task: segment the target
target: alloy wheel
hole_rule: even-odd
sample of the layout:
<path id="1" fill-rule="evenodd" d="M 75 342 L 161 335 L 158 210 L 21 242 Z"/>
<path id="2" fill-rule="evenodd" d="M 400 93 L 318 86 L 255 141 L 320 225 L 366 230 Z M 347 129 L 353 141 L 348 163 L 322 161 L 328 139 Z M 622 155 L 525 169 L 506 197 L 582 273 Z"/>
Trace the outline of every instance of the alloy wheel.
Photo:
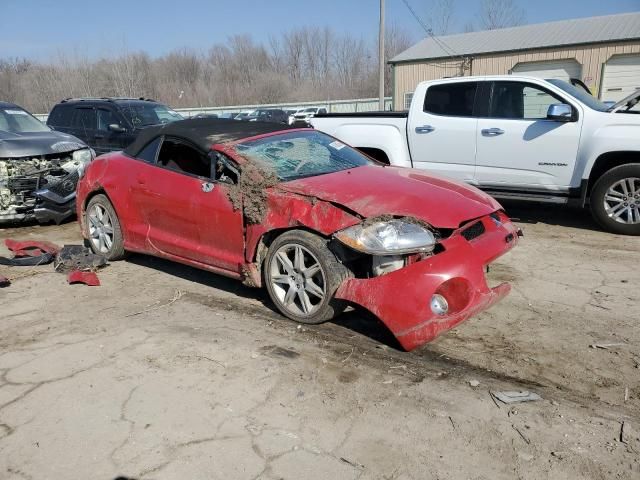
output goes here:
<path id="1" fill-rule="evenodd" d="M 634 177 L 622 179 L 612 184 L 607 191 L 604 200 L 604 207 L 608 216 L 619 223 L 631 225 L 632 224 L 640 224 L 640 178 Z"/>
<path id="2" fill-rule="evenodd" d="M 109 252 L 113 246 L 114 238 L 113 222 L 109 213 L 104 206 L 96 203 L 91 209 L 88 214 L 89 228 L 89 237 L 94 249 L 94 251 L 105 254 Z"/>
<path id="3" fill-rule="evenodd" d="M 269 281 L 277 299 L 285 310 L 296 316 L 312 316 L 321 305 L 326 295 L 326 283 L 325 274 L 317 258 L 306 248 L 297 244 L 285 244 L 279 248 L 273 256 L 269 268 Z"/>

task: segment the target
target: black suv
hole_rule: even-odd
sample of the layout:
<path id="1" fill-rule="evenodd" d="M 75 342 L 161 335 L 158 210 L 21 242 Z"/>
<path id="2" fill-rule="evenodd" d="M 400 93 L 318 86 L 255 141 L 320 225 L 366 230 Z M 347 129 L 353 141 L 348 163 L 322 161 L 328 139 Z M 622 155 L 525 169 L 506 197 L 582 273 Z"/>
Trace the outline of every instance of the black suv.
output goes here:
<path id="1" fill-rule="evenodd" d="M 140 130 L 149 126 L 166 123 L 183 119 L 183 117 L 165 105 L 149 99 L 139 98 L 81 98 L 77 99 L 66 99 L 54 106 L 47 119 L 47 125 L 56 130 L 74 135 L 92 147 L 97 154 L 105 153 L 126 148 L 136 137 Z"/>
<path id="2" fill-rule="evenodd" d="M 252 121 L 256 121 L 276 123 L 288 124 L 288 117 L 287 113 L 282 110 L 278 109 L 258 109 L 242 120 Z"/>

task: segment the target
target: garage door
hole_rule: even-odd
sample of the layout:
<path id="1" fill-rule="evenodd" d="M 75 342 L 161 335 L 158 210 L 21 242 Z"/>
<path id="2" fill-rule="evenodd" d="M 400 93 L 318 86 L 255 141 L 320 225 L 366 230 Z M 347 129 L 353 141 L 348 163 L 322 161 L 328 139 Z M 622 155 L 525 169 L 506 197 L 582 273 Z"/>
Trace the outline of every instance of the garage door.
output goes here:
<path id="1" fill-rule="evenodd" d="M 605 65 L 604 68 L 601 93 L 601 99 L 604 101 L 617 101 L 629 95 L 635 90 L 640 88 L 640 55 L 613 56 Z"/>
<path id="2" fill-rule="evenodd" d="M 581 65 L 575 60 L 554 60 L 554 61 L 518 63 L 512 70 L 513 74 L 525 75 L 548 79 L 555 79 L 568 80 L 571 78 L 581 78 Z"/>

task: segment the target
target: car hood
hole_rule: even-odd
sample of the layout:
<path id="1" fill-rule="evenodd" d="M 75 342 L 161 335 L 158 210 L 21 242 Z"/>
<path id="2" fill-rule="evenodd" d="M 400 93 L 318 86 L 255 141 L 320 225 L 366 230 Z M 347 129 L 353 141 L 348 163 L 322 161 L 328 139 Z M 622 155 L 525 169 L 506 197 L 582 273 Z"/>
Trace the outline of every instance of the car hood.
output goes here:
<path id="1" fill-rule="evenodd" d="M 341 205 L 365 218 L 375 217 L 381 215 L 410 216 L 424 221 L 437 228 L 457 228 L 465 221 L 487 215 L 501 208 L 500 204 L 490 196 L 472 186 L 410 169 L 395 167 L 384 167 L 371 165 L 282 183 L 278 185 L 279 189 L 311 197 Z"/>
<path id="2" fill-rule="evenodd" d="M 88 147 L 82 141 L 71 135 L 56 131 L 24 133 L 25 134 L 13 133 L 0 130 L 0 158 L 13 158 L 28 157 L 69 152 Z"/>

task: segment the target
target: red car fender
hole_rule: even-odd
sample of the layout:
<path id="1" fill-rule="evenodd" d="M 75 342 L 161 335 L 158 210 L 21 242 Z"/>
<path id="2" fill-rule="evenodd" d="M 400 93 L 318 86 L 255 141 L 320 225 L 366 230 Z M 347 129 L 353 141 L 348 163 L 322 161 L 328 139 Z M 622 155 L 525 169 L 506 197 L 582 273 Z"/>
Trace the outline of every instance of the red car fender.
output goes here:
<path id="1" fill-rule="evenodd" d="M 518 238 L 518 229 L 505 216 L 498 225 L 487 216 L 481 220 L 486 228 L 485 233 L 471 241 L 467 241 L 459 230 L 442 242 L 444 251 L 385 275 L 368 279 L 349 278 L 338 289 L 336 297 L 355 303 L 367 309 L 381 320 L 406 350 L 411 350 L 432 340 L 440 334 L 452 328 L 495 303 L 509 293 L 511 287 L 505 283 L 493 288 L 488 287 L 484 272 L 485 266 L 514 247 Z M 445 296 L 450 307 L 447 314 L 442 317 L 431 311 L 430 300 L 435 293 Z"/>
<path id="2" fill-rule="evenodd" d="M 330 203 L 299 195 L 271 189 L 268 193 L 267 201 L 269 205 L 268 212 L 263 222 L 259 224 L 247 224 L 246 231 L 245 258 L 252 285 L 261 286 L 261 276 L 259 270 L 259 265 L 255 264 L 258 254 L 258 249 L 264 236 L 274 232 L 281 233 L 289 229 L 300 228 L 328 237 L 337 231 L 359 223 L 361 219 Z"/>

